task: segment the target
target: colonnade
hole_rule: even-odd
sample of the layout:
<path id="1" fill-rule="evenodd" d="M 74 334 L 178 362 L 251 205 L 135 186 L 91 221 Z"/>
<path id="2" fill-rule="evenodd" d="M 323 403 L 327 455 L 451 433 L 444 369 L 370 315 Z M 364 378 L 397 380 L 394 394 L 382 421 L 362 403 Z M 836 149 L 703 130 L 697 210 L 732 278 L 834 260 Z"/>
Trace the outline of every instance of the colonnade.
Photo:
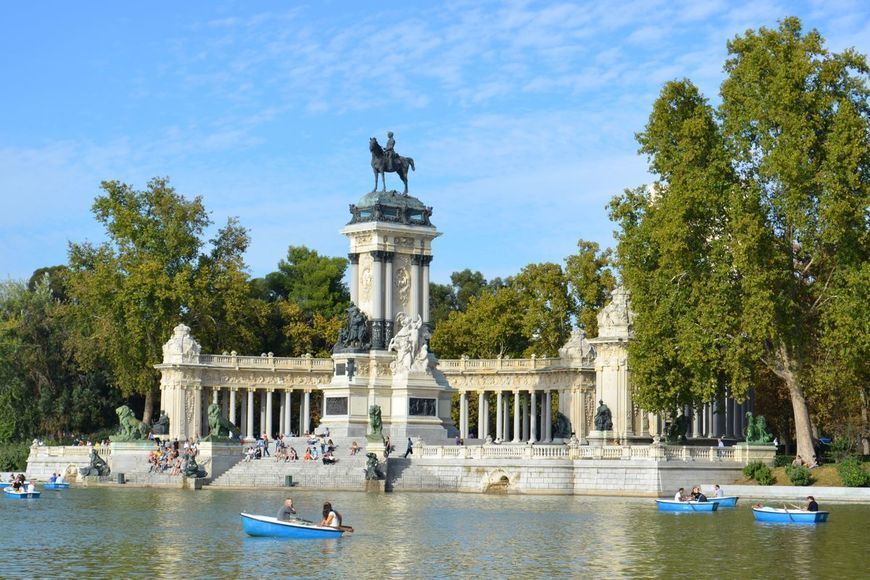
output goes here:
<path id="1" fill-rule="evenodd" d="M 476 391 L 478 396 L 477 437 L 483 439 L 490 437 L 495 441 L 521 443 L 552 442 L 552 390 L 548 389 L 543 391 L 529 390 L 495 391 L 495 421 L 490 415 L 490 403 L 493 391 Z M 458 426 L 461 438 L 465 439 L 469 437 L 470 427 L 469 391 L 461 391 L 460 396 L 460 413 Z"/>
<path id="2" fill-rule="evenodd" d="M 394 334 L 394 313 L 403 310 L 401 303 L 397 306 L 394 301 L 394 259 L 397 252 L 380 250 L 367 252 L 373 262 L 370 276 L 372 303 L 370 319 L 372 348 L 376 350 L 385 350 Z M 410 265 L 407 277 L 407 288 L 400 288 L 399 292 L 407 292 L 406 296 L 398 298 L 408 301 L 409 314 L 412 318 L 420 314 L 423 324 L 429 324 L 429 276 L 432 255 L 414 254 L 410 256 Z M 350 269 L 350 281 L 351 299 L 354 304 L 359 304 L 360 271 L 359 266 L 361 252 L 348 254 Z"/>
<path id="3" fill-rule="evenodd" d="M 292 389 L 229 387 L 206 387 L 211 396 L 202 397 L 202 415 L 203 435 L 207 435 L 208 427 L 207 406 L 212 403 L 220 405 L 223 415 L 239 428 L 244 439 L 253 439 L 266 432 L 271 439 L 277 433 L 285 435 L 292 433 L 301 435 L 311 430 L 311 397 L 312 389 Z M 297 390 L 299 394 L 294 404 L 294 394 Z M 297 419 L 294 425 L 294 415 Z M 275 415 L 277 408 L 277 422 Z"/>

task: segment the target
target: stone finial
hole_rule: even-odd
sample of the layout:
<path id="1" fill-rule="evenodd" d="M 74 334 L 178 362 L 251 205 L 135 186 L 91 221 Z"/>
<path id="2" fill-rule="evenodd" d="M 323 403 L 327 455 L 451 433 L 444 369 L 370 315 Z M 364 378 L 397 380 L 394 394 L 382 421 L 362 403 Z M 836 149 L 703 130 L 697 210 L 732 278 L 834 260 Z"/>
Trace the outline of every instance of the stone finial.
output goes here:
<path id="1" fill-rule="evenodd" d="M 564 346 L 559 349 L 559 355 L 562 360 L 570 366 L 576 366 L 594 361 L 596 354 L 595 350 L 591 343 L 587 340 L 585 331 L 579 328 L 573 328 L 571 336 Z"/>
<path id="2" fill-rule="evenodd" d="M 634 314 L 631 310 L 629 292 L 621 285 L 615 288 L 611 294 L 611 301 L 599 312 L 597 317 L 599 330 L 598 334 L 600 338 L 630 338 L 633 333 L 632 329 Z"/>
<path id="3" fill-rule="evenodd" d="M 192 337 L 189 327 L 183 324 L 179 324 L 174 328 L 172 337 L 163 345 L 163 364 L 198 363 L 201 348 L 197 341 Z"/>

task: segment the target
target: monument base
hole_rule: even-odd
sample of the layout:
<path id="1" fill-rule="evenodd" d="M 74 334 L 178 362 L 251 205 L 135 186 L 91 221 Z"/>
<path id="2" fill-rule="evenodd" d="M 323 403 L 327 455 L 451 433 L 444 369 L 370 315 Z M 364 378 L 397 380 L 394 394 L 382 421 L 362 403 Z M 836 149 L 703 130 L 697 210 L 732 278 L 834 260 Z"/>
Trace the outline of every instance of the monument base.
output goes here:
<path id="1" fill-rule="evenodd" d="M 222 441 L 216 440 L 214 441 L 207 441 L 199 443 L 199 456 L 196 461 L 206 469 L 208 479 L 213 480 L 220 476 L 234 466 L 243 459 L 242 447 L 239 441 L 231 440 Z"/>
<path id="2" fill-rule="evenodd" d="M 121 473 L 147 473 L 149 469 L 148 456 L 150 452 L 156 450 L 156 443 L 152 440 L 145 439 L 123 442 L 111 442 L 111 453 L 108 461 L 112 476 Z"/>
<path id="3" fill-rule="evenodd" d="M 593 430 L 589 432 L 586 438 L 590 446 L 605 446 L 610 442 L 612 443 L 615 439 L 614 432 L 611 430 L 605 431 Z"/>

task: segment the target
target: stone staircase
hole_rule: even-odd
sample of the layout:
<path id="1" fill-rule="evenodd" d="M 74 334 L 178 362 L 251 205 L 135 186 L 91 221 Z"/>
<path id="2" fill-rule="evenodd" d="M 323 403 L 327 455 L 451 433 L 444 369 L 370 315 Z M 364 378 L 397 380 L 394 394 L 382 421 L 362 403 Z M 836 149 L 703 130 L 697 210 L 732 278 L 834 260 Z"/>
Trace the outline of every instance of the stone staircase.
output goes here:
<path id="1" fill-rule="evenodd" d="M 274 457 L 274 444 L 270 445 L 272 456 L 248 462 L 241 461 L 207 485 L 214 488 L 285 487 L 286 476 L 292 476 L 294 487 L 317 489 L 351 490 L 355 491 L 366 490 L 365 475 L 366 459 L 364 450 L 360 450 L 357 455 L 351 457 L 349 449 L 352 439 L 333 438 L 336 448 L 335 455 L 337 462 L 332 465 L 324 465 L 320 460 L 307 462 L 301 459 L 308 445 L 303 438 L 287 439 L 288 447 L 294 447 L 300 455 L 299 461 L 276 461 Z M 357 443 L 364 445 L 366 441 L 357 439 Z"/>

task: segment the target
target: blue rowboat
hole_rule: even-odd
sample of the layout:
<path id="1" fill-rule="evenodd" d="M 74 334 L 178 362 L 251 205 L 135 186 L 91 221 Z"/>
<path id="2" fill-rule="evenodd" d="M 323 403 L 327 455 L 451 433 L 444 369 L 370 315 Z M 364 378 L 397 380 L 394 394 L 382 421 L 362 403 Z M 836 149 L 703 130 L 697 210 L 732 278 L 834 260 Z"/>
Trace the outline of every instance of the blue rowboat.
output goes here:
<path id="1" fill-rule="evenodd" d="M 342 537 L 343 531 L 335 528 L 321 526 L 308 521 L 299 519 L 287 521 L 279 520 L 273 517 L 240 513 L 244 530 L 249 536 L 264 537 L 272 537 L 306 539 L 323 539 Z"/>
<path id="2" fill-rule="evenodd" d="M 753 507 L 753 513 L 756 521 L 765 522 L 781 523 L 800 524 L 808 524 L 826 522 L 830 513 L 826 511 L 811 512 L 798 509 L 787 509 L 767 507 Z"/>
<path id="3" fill-rule="evenodd" d="M 709 500 L 714 501 L 718 503 L 720 508 L 723 507 L 736 507 L 739 496 L 724 496 L 720 497 L 714 497 Z"/>
<path id="4" fill-rule="evenodd" d="M 43 489 L 70 489 L 70 483 L 64 482 L 65 483 L 49 482 L 43 484 Z"/>
<path id="5" fill-rule="evenodd" d="M 718 509 L 718 501 L 701 502 L 693 501 L 683 501 L 656 499 L 657 506 L 659 511 L 674 512 L 712 512 Z"/>
<path id="6" fill-rule="evenodd" d="M 11 486 L 11 483 L 5 482 L 0 482 L 0 489 L 3 489 L 7 487 Z"/>
<path id="7" fill-rule="evenodd" d="M 14 499 L 34 499 L 40 497 L 41 493 L 36 491 L 29 492 L 25 491 L 17 491 L 11 488 L 12 487 L 8 487 L 3 490 L 4 494 L 7 498 Z"/>

